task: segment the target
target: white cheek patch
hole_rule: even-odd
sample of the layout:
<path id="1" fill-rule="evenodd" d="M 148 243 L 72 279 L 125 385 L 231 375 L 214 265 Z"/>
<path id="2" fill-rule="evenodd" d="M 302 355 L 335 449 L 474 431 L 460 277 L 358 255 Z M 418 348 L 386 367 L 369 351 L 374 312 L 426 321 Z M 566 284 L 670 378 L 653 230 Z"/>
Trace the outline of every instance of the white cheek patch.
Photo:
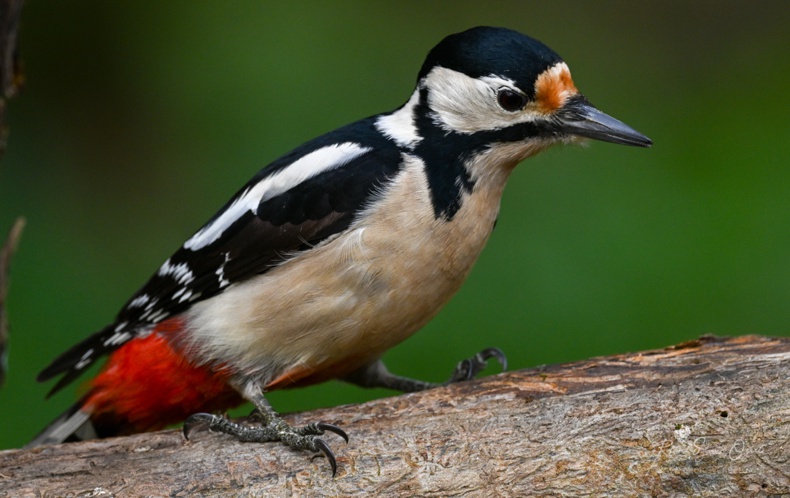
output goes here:
<path id="1" fill-rule="evenodd" d="M 199 250 L 218 240 L 227 229 L 237 220 L 249 211 L 254 213 L 260 203 L 283 193 L 305 181 L 319 174 L 342 166 L 371 150 L 354 143 L 347 142 L 327 146 L 312 152 L 300 158 L 285 168 L 265 178 L 238 196 L 231 205 L 209 224 L 196 233 L 184 244 L 183 248 L 195 251 Z"/>
<path id="2" fill-rule="evenodd" d="M 473 78 L 459 72 L 441 67 L 435 67 L 423 80 L 421 84 L 429 90 L 428 105 L 434 111 L 436 124 L 447 131 L 469 134 L 481 131 L 494 130 L 537 119 L 541 116 L 537 113 L 525 112 L 508 112 L 499 107 L 496 96 L 497 90 L 503 86 L 514 87 L 514 81 L 495 76 Z"/>

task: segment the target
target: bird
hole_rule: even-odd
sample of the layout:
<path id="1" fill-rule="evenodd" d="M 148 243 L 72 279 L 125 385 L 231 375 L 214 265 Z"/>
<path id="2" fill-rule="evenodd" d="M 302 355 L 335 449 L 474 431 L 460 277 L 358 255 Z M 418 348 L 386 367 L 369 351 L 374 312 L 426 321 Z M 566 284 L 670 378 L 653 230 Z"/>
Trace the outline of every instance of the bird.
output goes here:
<path id="1" fill-rule="evenodd" d="M 494 358 L 506 368 L 504 352 L 490 347 L 460 362 L 445 383 L 423 381 L 391 373 L 380 359 L 384 353 L 425 326 L 461 287 L 495 227 L 506 182 L 518 163 L 556 144 L 574 144 L 589 139 L 637 147 L 651 147 L 651 139 L 598 109 L 575 87 L 567 62 L 540 41 L 508 28 L 480 26 L 447 36 L 428 52 L 408 100 L 396 109 L 351 123 L 304 143 L 259 171 L 207 222 L 180 246 L 123 306 L 114 321 L 54 359 L 36 378 L 42 382 L 60 376 L 50 395 L 67 385 L 103 356 L 110 356 L 78 402 L 44 429 L 28 447 L 153 430 L 181 421 L 186 439 L 205 428 L 251 442 L 279 441 L 292 448 L 324 454 L 335 475 L 338 463 L 324 436 L 332 432 L 348 442 L 347 432 L 335 425 L 317 421 L 298 428 L 287 424 L 267 401 L 266 392 L 340 379 L 365 387 L 385 387 L 408 393 L 473 378 Z M 250 423 L 237 423 L 217 413 L 248 400 L 256 409 Z"/>

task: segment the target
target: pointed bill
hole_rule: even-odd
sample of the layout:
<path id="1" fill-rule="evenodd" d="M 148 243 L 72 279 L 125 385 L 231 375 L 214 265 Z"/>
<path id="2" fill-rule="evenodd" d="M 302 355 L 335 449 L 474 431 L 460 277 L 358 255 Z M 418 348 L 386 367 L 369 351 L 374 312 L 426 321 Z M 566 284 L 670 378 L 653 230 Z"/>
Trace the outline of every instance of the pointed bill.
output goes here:
<path id="1" fill-rule="evenodd" d="M 558 125 L 560 131 L 567 134 L 613 143 L 641 147 L 648 147 L 652 146 L 652 140 L 624 123 L 600 111 L 580 95 L 569 100 L 558 113 Z"/>

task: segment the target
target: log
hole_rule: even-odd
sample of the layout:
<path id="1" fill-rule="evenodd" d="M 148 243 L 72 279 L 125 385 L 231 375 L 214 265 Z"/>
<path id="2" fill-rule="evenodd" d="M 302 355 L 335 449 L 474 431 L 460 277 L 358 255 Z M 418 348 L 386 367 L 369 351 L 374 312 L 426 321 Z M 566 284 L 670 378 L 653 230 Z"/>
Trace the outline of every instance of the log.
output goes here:
<path id="1" fill-rule="evenodd" d="M 320 420 L 342 426 L 352 437 L 348 446 L 332 435 L 325 437 L 336 452 L 339 469 L 334 479 L 326 459 L 276 444 L 239 443 L 222 434 L 198 433 L 187 443 L 177 430 L 40 448 L 0 452 L 0 496 L 500 496 L 766 496 L 790 494 L 790 339 L 749 336 L 725 339 L 708 336 L 669 348 L 512 372 L 432 390 L 287 416 L 288 421 L 299 424 Z"/>

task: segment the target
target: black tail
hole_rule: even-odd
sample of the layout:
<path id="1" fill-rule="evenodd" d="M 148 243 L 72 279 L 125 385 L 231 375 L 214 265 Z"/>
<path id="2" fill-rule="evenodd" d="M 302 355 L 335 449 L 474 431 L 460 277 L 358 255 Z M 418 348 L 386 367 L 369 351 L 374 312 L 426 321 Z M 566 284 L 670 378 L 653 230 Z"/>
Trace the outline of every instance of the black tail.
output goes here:
<path id="1" fill-rule="evenodd" d="M 44 382 L 60 374 L 64 374 L 46 396 L 48 398 L 73 381 L 98 359 L 119 347 L 122 343 L 113 343 L 109 345 L 107 339 L 114 334 L 114 326 L 110 325 L 75 345 L 52 361 L 37 377 L 37 381 Z"/>

